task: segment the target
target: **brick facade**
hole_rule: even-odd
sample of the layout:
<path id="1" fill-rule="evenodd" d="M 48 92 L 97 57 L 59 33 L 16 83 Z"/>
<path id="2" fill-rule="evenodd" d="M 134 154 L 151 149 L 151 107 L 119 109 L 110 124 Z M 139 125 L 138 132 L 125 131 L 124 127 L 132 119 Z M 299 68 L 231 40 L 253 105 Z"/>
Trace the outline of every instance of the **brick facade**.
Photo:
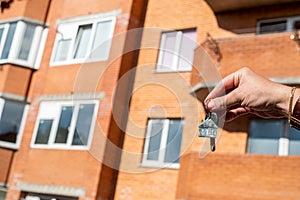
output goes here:
<path id="1" fill-rule="evenodd" d="M 249 7 L 242 10 L 229 10 L 225 12 L 215 12 L 209 5 L 207 0 L 84 0 L 21 0 L 8 3 L 1 13 L 0 20 L 7 20 L 18 17 L 23 17 L 40 22 L 47 30 L 47 36 L 39 67 L 34 69 L 10 63 L 2 64 L 0 71 L 0 97 L 20 98 L 28 103 L 28 113 L 20 145 L 17 149 L 0 148 L 0 183 L 7 191 L 6 199 L 13 200 L 24 198 L 29 192 L 53 195 L 65 194 L 81 200 L 100 199 L 262 199 L 294 199 L 299 197 L 299 158 L 295 156 L 251 155 L 246 153 L 249 127 L 249 122 L 253 116 L 246 116 L 225 124 L 219 131 L 216 153 L 209 153 L 208 141 L 197 137 L 199 123 L 205 118 L 202 102 L 212 87 L 204 84 L 209 82 L 213 84 L 225 76 L 243 66 L 247 66 L 267 77 L 286 84 L 298 85 L 300 75 L 298 42 L 290 39 L 291 32 L 260 35 L 256 35 L 256 24 L 258 20 L 271 18 L 295 16 L 300 15 L 300 4 L 296 1 L 279 5 L 267 5 L 259 7 Z M 97 120 L 90 149 L 78 150 L 51 148 L 37 148 L 32 145 L 41 99 L 49 99 L 53 100 L 87 94 L 100 94 Z M 58 32 L 58 21 L 109 12 L 117 13 L 109 59 L 107 61 L 78 63 L 54 66 L 50 64 L 56 36 Z M 181 144 L 180 167 L 166 168 L 145 165 L 142 161 L 148 120 L 152 118 L 181 118 L 184 122 Z M 192 71 L 174 72 L 157 72 L 160 42 L 163 31 L 195 29 L 197 45 L 194 52 L 193 67 Z M 143 32 L 135 29 L 143 27 Z M 206 70 L 205 77 L 200 76 Z"/>

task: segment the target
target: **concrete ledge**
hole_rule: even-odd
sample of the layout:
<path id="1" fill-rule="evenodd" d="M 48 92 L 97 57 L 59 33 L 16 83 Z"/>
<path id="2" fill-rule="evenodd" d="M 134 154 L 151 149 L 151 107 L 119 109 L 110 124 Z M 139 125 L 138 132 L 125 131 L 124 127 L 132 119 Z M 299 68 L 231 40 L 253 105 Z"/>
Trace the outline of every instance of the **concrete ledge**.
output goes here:
<path id="1" fill-rule="evenodd" d="M 20 182 L 17 185 L 17 190 L 28 192 L 30 192 L 42 194 L 49 194 L 66 196 L 73 197 L 84 197 L 86 192 L 85 189 L 81 188 L 69 187 L 52 185 L 36 184 Z"/>
<path id="2" fill-rule="evenodd" d="M 90 93 L 72 94 L 60 94 L 48 95 L 44 95 L 39 97 L 39 101 L 63 101 L 67 100 L 69 101 L 76 100 L 98 100 L 103 99 L 105 95 L 104 92 L 99 92 L 101 93 Z"/>

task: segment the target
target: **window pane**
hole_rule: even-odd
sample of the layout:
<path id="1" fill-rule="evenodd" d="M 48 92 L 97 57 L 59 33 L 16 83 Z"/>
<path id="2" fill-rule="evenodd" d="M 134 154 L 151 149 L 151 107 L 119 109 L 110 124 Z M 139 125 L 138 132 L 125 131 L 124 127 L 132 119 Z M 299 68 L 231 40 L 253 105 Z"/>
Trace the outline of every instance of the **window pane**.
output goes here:
<path id="1" fill-rule="evenodd" d="M 77 200 L 80 198 L 76 197 L 70 197 L 55 195 L 42 194 L 32 193 L 27 193 L 25 199 L 26 200 Z"/>
<path id="2" fill-rule="evenodd" d="M 88 24 L 88 25 L 79 26 L 79 27 L 75 42 L 75 49 L 74 58 L 84 58 L 86 55 L 89 43 L 90 36 L 92 27 L 92 24 Z"/>
<path id="3" fill-rule="evenodd" d="M 84 104 L 80 105 L 78 116 L 75 129 L 72 145 L 87 145 L 88 140 L 91 126 L 91 123 L 93 119 L 94 108 L 94 104 Z"/>
<path id="4" fill-rule="evenodd" d="M 194 49 L 196 46 L 196 31 L 194 30 L 190 30 L 183 32 L 183 34 L 181 44 L 180 54 L 178 68 L 180 70 L 190 71 L 192 68 L 193 59 L 194 55 Z"/>
<path id="5" fill-rule="evenodd" d="M 179 119 L 177 120 L 170 120 L 169 129 L 167 140 L 166 150 L 165 157 L 164 161 L 168 163 L 179 163 L 180 154 L 181 142 L 182 138 L 183 124 L 181 120 Z"/>
<path id="6" fill-rule="evenodd" d="M 54 62 L 55 61 L 65 61 L 67 58 L 70 47 L 71 41 L 71 39 L 62 39 L 57 42 L 56 54 L 55 52 Z"/>
<path id="7" fill-rule="evenodd" d="M 159 153 L 161 140 L 164 121 L 162 120 L 152 120 L 152 123 L 150 137 L 149 135 L 147 136 L 151 138 L 146 138 L 150 140 L 148 150 L 147 160 L 158 160 L 159 156 Z"/>
<path id="8" fill-rule="evenodd" d="M 283 32 L 287 30 L 287 22 L 286 20 L 282 20 L 280 21 L 266 22 L 262 22 L 260 25 L 260 32 L 258 33 L 268 33 Z"/>
<path id="9" fill-rule="evenodd" d="M 58 126 L 58 129 L 56 134 L 55 143 L 66 143 L 68 138 L 69 130 L 70 125 L 71 123 L 73 112 L 73 107 L 71 106 L 63 106 L 62 109 Z"/>
<path id="10" fill-rule="evenodd" d="M 176 33 L 178 32 L 173 32 L 169 33 L 163 33 L 162 38 L 165 38 L 164 45 L 164 46 L 160 47 L 163 49 L 160 49 L 161 59 L 161 63 L 158 63 L 162 66 L 158 66 L 162 69 L 164 68 L 168 70 L 172 69 L 173 62 L 174 56 L 179 53 L 177 52 L 175 52 L 176 38 Z M 162 40 L 161 42 L 163 42 Z"/>
<path id="11" fill-rule="evenodd" d="M 35 26 L 30 24 L 27 24 L 23 39 L 20 50 L 18 58 L 23 60 L 27 60 L 28 58 L 32 43 L 35 30 Z"/>
<path id="12" fill-rule="evenodd" d="M 0 45 L 1 43 L 4 30 L 3 26 L 1 29 L 0 27 Z"/>
<path id="13" fill-rule="evenodd" d="M 93 45 L 91 55 L 90 57 L 93 58 L 98 58 L 102 60 L 107 59 L 109 55 L 110 47 L 110 35 L 112 27 L 112 21 L 110 20 L 108 21 L 106 21 L 97 23 L 96 31 L 95 34 L 95 38 L 93 42 Z"/>
<path id="14" fill-rule="evenodd" d="M 23 103 L 6 100 L 5 101 L 5 102 L 0 122 L 0 140 L 3 141 L 14 143 L 16 143 L 17 139 L 17 134 L 18 134 L 24 110 L 25 104 Z"/>
<path id="15" fill-rule="evenodd" d="M 293 128 L 291 128 L 288 124 L 289 130 L 289 155 L 300 155 L 300 131 Z"/>
<path id="16" fill-rule="evenodd" d="M 35 144 L 48 144 L 48 142 L 52 126 L 53 122 L 53 120 L 40 120 L 37 134 L 35 142 Z"/>
<path id="17" fill-rule="evenodd" d="M 248 141 L 248 153 L 261 154 L 278 154 L 279 142 L 280 135 L 282 128 L 282 121 L 280 120 L 252 120 L 250 124 L 249 136 Z"/>
<path id="18" fill-rule="evenodd" d="M 4 47 L 2 52 L 1 59 L 7 59 L 10 51 L 11 46 L 15 32 L 16 27 L 16 23 L 11 23 L 9 27 L 9 28 L 6 39 Z"/>

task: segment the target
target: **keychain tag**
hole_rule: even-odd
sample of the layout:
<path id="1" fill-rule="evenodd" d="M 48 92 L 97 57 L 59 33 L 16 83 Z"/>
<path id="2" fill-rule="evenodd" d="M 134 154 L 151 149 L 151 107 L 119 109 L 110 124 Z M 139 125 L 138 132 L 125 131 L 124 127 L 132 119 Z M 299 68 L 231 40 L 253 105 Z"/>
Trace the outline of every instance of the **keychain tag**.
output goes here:
<path id="1" fill-rule="evenodd" d="M 210 139 L 210 141 L 211 151 L 215 151 L 215 139 L 217 136 L 217 132 L 218 128 L 217 124 L 218 120 L 217 114 L 215 113 L 208 112 L 206 116 L 206 118 L 199 126 L 199 132 L 198 136 L 201 137 L 211 138 Z"/>

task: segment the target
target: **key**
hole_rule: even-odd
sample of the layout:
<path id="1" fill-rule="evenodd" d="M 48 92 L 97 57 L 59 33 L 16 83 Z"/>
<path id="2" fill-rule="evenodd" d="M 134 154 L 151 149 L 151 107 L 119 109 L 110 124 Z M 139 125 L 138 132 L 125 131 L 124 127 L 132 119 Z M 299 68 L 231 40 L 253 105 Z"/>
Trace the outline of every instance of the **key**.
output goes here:
<path id="1" fill-rule="evenodd" d="M 199 126 L 199 132 L 198 136 L 201 137 L 205 137 L 210 138 L 210 143 L 211 151 L 215 151 L 216 147 L 215 146 L 215 139 L 217 136 L 217 132 L 218 128 L 217 123 L 218 125 L 218 118 L 216 113 L 212 112 L 210 112 L 205 109 L 206 114 L 206 118 L 205 119 Z M 204 107 L 205 108 L 206 108 L 205 104 Z"/>

